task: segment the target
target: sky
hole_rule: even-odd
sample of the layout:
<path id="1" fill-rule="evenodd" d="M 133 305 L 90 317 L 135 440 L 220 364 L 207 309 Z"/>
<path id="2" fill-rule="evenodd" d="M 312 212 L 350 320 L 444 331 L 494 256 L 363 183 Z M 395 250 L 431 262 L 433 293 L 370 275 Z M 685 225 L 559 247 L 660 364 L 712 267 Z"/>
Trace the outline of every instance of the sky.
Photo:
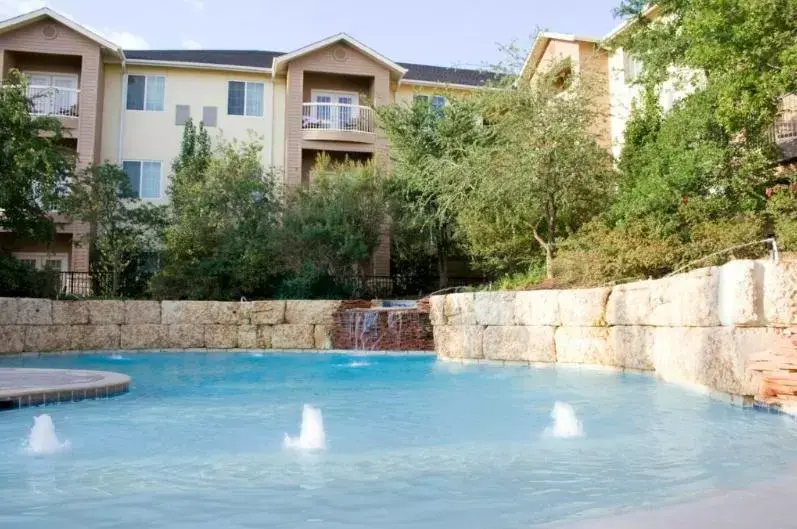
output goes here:
<path id="1" fill-rule="evenodd" d="M 405 0 L 386 3 L 382 0 L 348 0 L 341 3 L 327 0 L 37 0 L 0 0 L 0 20 L 47 5 L 86 27 L 129 49 L 256 49 L 288 52 L 342 31 L 394 61 L 446 66 L 479 67 L 500 61 L 503 57 L 498 45 L 514 42 L 527 47 L 537 29 L 601 38 L 618 24 L 611 12 L 621 0 Z"/>

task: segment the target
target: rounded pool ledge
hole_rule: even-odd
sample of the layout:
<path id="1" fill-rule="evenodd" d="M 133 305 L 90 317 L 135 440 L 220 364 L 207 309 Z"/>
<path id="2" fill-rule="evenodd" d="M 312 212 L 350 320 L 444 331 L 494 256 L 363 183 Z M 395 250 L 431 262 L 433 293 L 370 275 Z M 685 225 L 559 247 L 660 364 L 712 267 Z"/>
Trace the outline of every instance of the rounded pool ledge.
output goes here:
<path id="1" fill-rule="evenodd" d="M 106 398 L 128 392 L 131 380 L 129 376 L 116 372 L 63 369 L 0 368 L 0 410 L 14 409 L 22 407 L 42 405 L 60 402 L 67 402 L 91 399 Z"/>

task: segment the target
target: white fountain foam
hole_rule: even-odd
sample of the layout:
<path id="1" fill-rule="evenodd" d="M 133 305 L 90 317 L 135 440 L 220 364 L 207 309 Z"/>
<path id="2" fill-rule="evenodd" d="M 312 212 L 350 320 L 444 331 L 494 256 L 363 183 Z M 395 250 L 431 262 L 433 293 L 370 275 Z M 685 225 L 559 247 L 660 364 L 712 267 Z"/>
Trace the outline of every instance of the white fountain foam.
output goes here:
<path id="1" fill-rule="evenodd" d="M 109 358 L 113 360 L 125 360 L 126 358 L 126 357 L 120 354 L 112 354 Z"/>
<path id="2" fill-rule="evenodd" d="M 307 404 L 303 407 L 301 428 L 299 437 L 292 437 L 285 433 L 283 446 L 287 448 L 294 449 L 311 451 L 316 450 L 323 450 L 326 446 L 326 439 L 321 411 Z"/>
<path id="3" fill-rule="evenodd" d="M 69 449 L 70 445 L 69 441 L 60 442 L 56 434 L 54 424 L 50 416 L 45 414 L 34 417 L 34 424 L 30 431 L 26 446 L 26 451 L 31 454 L 54 454 Z"/>
<path id="4" fill-rule="evenodd" d="M 578 418 L 572 406 L 567 403 L 556 401 L 551 414 L 554 423 L 545 429 L 545 435 L 560 438 L 570 438 L 583 436 L 583 427 L 582 423 Z"/>
<path id="5" fill-rule="evenodd" d="M 345 365 L 350 368 L 354 368 L 370 366 L 371 364 L 372 363 L 365 361 L 352 361 Z"/>

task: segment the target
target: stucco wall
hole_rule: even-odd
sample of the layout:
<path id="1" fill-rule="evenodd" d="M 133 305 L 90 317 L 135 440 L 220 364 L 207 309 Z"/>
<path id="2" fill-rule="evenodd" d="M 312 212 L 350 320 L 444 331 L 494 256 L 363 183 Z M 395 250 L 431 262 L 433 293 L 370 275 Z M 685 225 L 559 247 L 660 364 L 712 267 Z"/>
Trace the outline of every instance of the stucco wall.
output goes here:
<path id="1" fill-rule="evenodd" d="M 207 128 L 214 142 L 219 138 L 245 140 L 251 132 L 263 146 L 262 159 L 264 165 L 269 166 L 274 162 L 282 163 L 280 155 L 276 161 L 272 156 L 272 123 L 280 120 L 273 117 L 273 83 L 267 74 L 235 72 L 130 66 L 127 73 L 145 75 L 165 75 L 164 111 L 140 111 L 124 110 L 122 160 L 162 161 L 162 198 L 151 202 L 164 203 L 168 200 L 165 192 L 168 188 L 172 162 L 178 154 L 184 127 L 175 124 L 176 105 L 189 105 L 191 117 L 195 123 L 202 121 L 203 106 L 217 107 L 217 126 Z M 119 65 L 106 65 L 104 77 L 104 103 L 101 158 L 118 163 L 119 145 L 120 112 L 126 103 L 122 99 L 122 78 Z M 251 81 L 264 83 L 263 116 L 236 116 L 227 114 L 228 81 Z"/>
<path id="2" fill-rule="evenodd" d="M 751 354 L 769 349 L 784 328 L 797 324 L 797 264 L 739 260 L 720 267 L 707 268 L 669 278 L 596 289 L 466 293 L 436 296 L 431 299 L 431 316 L 434 327 L 436 351 L 441 358 L 468 360 L 491 360 L 533 363 L 593 364 L 619 368 L 653 371 L 664 380 L 700 386 L 734 395 L 755 395 L 758 381 L 746 370 Z"/>
<path id="3" fill-rule="evenodd" d="M 81 350 L 200 348 L 217 349 L 327 349 L 331 347 L 330 328 L 341 305 L 339 301 L 266 301 L 244 302 L 164 301 L 59 301 L 22 298 L 0 298 L 0 354 Z"/>

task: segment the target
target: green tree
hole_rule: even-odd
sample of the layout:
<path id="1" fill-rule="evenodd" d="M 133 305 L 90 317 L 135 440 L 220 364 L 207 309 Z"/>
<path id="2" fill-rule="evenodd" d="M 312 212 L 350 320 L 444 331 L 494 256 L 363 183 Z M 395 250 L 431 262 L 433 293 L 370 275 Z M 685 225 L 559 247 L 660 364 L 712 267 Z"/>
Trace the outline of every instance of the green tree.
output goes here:
<path id="1" fill-rule="evenodd" d="M 120 293 L 121 279 L 123 275 L 143 252 L 152 251 L 157 248 L 158 235 L 164 226 L 164 212 L 162 207 L 142 203 L 133 189 L 125 172 L 117 165 L 107 163 L 100 165 L 92 166 L 75 174 L 69 183 L 68 192 L 63 203 L 63 211 L 75 219 L 89 224 L 88 242 L 92 269 L 110 274 L 109 294 L 115 296 Z"/>
<path id="2" fill-rule="evenodd" d="M 0 217 L 0 227 L 13 231 L 22 238 L 36 240 L 47 240 L 52 238 L 55 229 L 49 213 L 56 210 L 66 182 L 74 167 L 74 160 L 62 145 L 61 123 L 54 117 L 32 115 L 33 101 L 26 96 L 27 81 L 19 72 L 11 70 L 0 91 L 0 183 L 0 209 L 4 212 Z"/>
<path id="3" fill-rule="evenodd" d="M 374 162 L 362 163 L 351 161 L 333 163 L 328 156 L 320 155 L 312 171 L 312 184 L 307 188 L 297 189 L 289 196 L 283 221 L 284 231 L 284 250 L 295 268 L 293 272 L 300 277 L 291 281 L 293 285 L 302 283 L 301 277 L 309 277 L 319 281 L 327 280 L 338 285 L 346 285 L 367 272 L 365 267 L 379 243 L 380 236 L 386 226 L 387 212 L 382 172 Z M 304 295 L 313 295 L 312 291 Z"/>
<path id="4" fill-rule="evenodd" d="M 244 142 L 220 142 L 208 157 L 202 149 L 192 151 L 184 145 L 181 153 L 190 153 L 180 160 L 170 188 L 169 224 L 164 232 L 164 266 L 150 283 L 154 296 L 180 299 L 237 299 L 241 296 L 267 296 L 273 291 L 275 279 L 284 268 L 278 229 L 281 204 L 276 188 L 277 173 L 264 168 L 261 162 L 262 146 L 255 140 Z M 196 141 L 196 137 L 191 135 L 187 141 Z"/>
<path id="5" fill-rule="evenodd" d="M 398 104 L 377 108 L 380 125 L 390 139 L 393 170 L 388 186 L 394 224 L 401 228 L 394 230 L 395 240 L 393 246 L 404 261 L 415 261 L 424 259 L 430 246 L 436 259 L 439 287 L 444 289 L 448 285 L 449 259 L 461 249 L 456 240 L 456 225 L 457 211 L 443 198 L 455 188 L 451 168 L 460 164 L 473 147 L 489 142 L 489 132 L 479 125 L 476 108 L 472 101 L 450 96 L 447 105 L 441 109 L 432 107 L 430 102 L 418 99 L 411 104 Z"/>
<path id="6" fill-rule="evenodd" d="M 515 272 L 533 266 L 539 259 L 541 248 L 546 262 L 546 276 L 552 279 L 554 272 L 553 261 L 559 241 L 575 231 L 610 201 L 614 187 L 615 177 L 608 151 L 597 143 L 593 127 L 600 118 L 593 103 L 592 84 L 584 77 L 577 76 L 564 65 L 553 65 L 550 71 L 534 83 L 518 82 L 514 90 L 483 90 L 477 97 L 478 109 L 492 137 L 491 141 L 472 150 L 455 171 L 458 182 L 451 180 L 453 203 L 457 204 L 459 227 L 467 242 L 469 251 L 489 269 L 504 272 Z M 560 74 L 564 70 L 569 77 L 564 92 Z"/>
<path id="7" fill-rule="evenodd" d="M 646 17 L 650 7 L 648 0 L 623 0 L 617 11 L 617 15 L 636 18 L 637 24 L 618 44 L 628 49 L 644 62 L 643 84 L 657 85 L 668 78 L 674 69 L 683 72 L 699 85 L 705 83 L 713 92 L 717 122 L 730 134 L 741 132 L 752 142 L 758 142 L 766 135 L 777 113 L 779 98 L 797 89 L 797 0 L 660 0 L 656 2 L 657 18 Z"/>

